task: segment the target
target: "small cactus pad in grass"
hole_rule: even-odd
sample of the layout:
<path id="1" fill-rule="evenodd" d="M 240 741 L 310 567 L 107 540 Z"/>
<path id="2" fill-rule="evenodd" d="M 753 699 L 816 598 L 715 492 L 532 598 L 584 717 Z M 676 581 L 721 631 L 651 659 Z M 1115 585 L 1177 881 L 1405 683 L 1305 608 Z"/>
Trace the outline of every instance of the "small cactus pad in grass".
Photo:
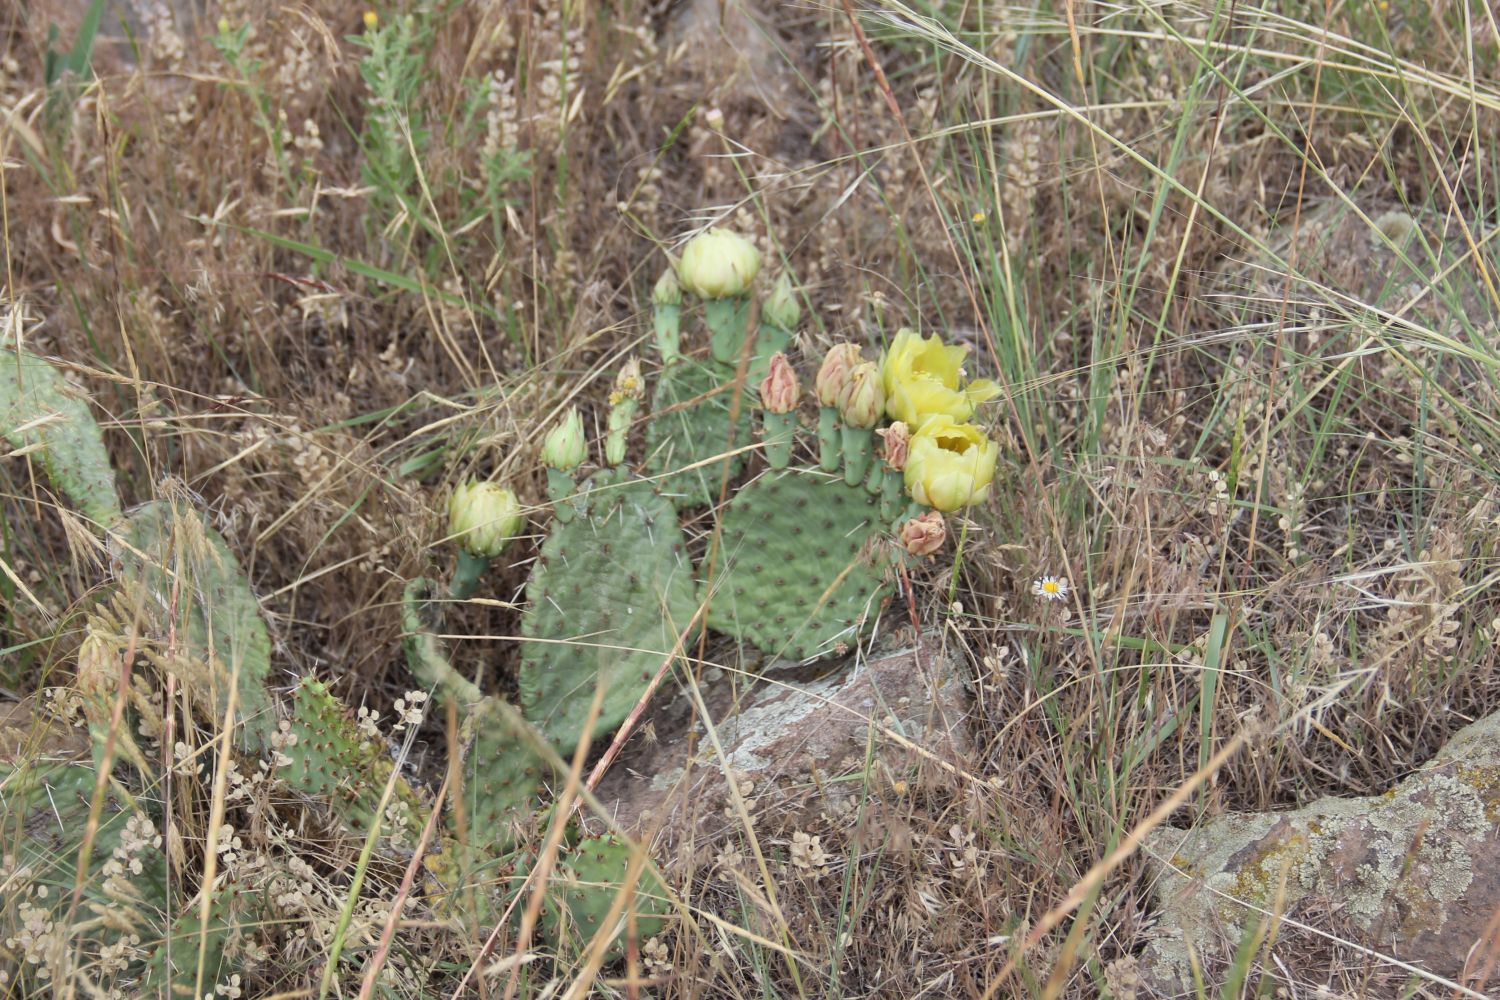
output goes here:
<path id="1" fill-rule="evenodd" d="M 767 653 L 805 659 L 836 653 L 840 645 L 851 644 L 869 627 L 890 589 L 885 581 L 886 553 L 875 541 L 883 528 L 879 499 L 860 486 L 810 470 L 793 469 L 785 472 L 771 472 L 739 490 L 725 512 L 708 616 L 709 627 L 741 638 Z"/>
<path id="2" fill-rule="evenodd" d="M 289 785 L 308 795 L 326 800 L 337 816 L 352 830 L 362 833 L 369 830 L 388 782 L 395 768 L 384 742 L 365 733 L 344 705 L 323 682 L 306 677 L 294 692 L 290 733 L 294 738 L 281 751 L 291 762 L 281 773 Z M 425 815 L 419 796 L 399 774 L 383 823 L 386 834 L 398 840 L 415 836 Z"/>
<path id="3" fill-rule="evenodd" d="M 523 647 L 519 682 L 522 708 L 526 716 L 562 753 L 570 753 L 580 738 L 589 740 L 621 724 L 697 611 L 693 573 L 673 507 L 646 481 L 633 481 L 623 472 L 605 469 L 581 485 L 586 513 L 556 526 L 544 544 L 526 587 L 530 610 L 523 620 Z M 602 709 L 592 732 L 583 732 L 596 686 L 602 682 L 605 689 Z"/>
<path id="4" fill-rule="evenodd" d="M 545 935 L 558 947 L 571 940 L 578 951 L 588 948 L 598 934 L 606 935 L 605 963 L 624 957 L 633 910 L 636 940 L 643 940 L 660 933 L 670 906 L 664 887 L 646 864 L 632 883 L 629 879 L 632 852 L 629 844 L 613 836 L 582 839 L 563 860 L 542 915 Z M 616 920 L 605 924 L 621 893 L 628 893 L 628 899 L 620 903 Z"/>
<path id="5" fill-rule="evenodd" d="M 179 675 L 192 697 L 221 720 L 227 707 L 232 678 L 238 677 L 235 720 L 243 722 L 238 733 L 241 746 L 257 753 L 264 750 L 277 725 L 269 688 L 270 639 L 256 598 L 238 562 L 224 540 L 198 512 L 183 502 L 153 501 L 128 513 L 115 548 L 126 585 L 137 587 L 144 606 L 154 607 L 159 617 L 155 627 L 161 638 L 173 631 L 186 650 Z"/>
<path id="6" fill-rule="evenodd" d="M 72 500 L 85 515 L 101 527 L 107 527 L 120 516 L 120 505 L 113 472 L 100 430 L 80 392 L 70 386 L 53 366 L 43 359 L 11 347 L 0 347 L 0 431 L 15 449 L 35 453 L 54 486 Z"/>

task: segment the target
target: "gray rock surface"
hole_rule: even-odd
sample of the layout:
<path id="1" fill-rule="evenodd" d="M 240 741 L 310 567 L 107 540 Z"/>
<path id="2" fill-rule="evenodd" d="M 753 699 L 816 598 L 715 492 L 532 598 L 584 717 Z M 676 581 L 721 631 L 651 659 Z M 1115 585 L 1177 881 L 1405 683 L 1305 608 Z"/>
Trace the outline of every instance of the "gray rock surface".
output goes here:
<path id="1" fill-rule="evenodd" d="M 833 670 L 772 664 L 761 676 L 736 679 L 718 668 L 707 672 L 699 687 L 723 757 L 686 691 L 657 711 L 650 721 L 650 738 L 636 736 L 599 786 L 599 797 L 628 831 L 667 842 L 714 833 L 735 822 L 724 814 L 729 776 L 761 798 L 780 785 L 806 785 L 815 778 L 825 788 L 842 777 L 865 773 L 871 748 L 883 779 L 899 780 L 923 762 L 961 766 L 969 748 L 966 723 L 968 704 L 959 657 L 930 633 L 917 643 L 839 665 Z"/>
<path id="2" fill-rule="evenodd" d="M 1329 934 L 1452 980 L 1478 979 L 1500 956 L 1500 713 L 1496 713 L 1459 731 L 1432 761 L 1382 796 L 1352 799 L 1326 798 L 1290 812 L 1226 815 L 1192 831 L 1158 829 L 1145 844 L 1158 878 L 1157 891 L 1162 908 L 1158 931 L 1140 961 L 1144 979 L 1159 996 L 1191 992 L 1190 949 L 1210 968 L 1229 960 L 1245 934 L 1281 901 L 1280 913 Z M 1282 924 L 1277 941 L 1293 948 L 1299 936 L 1292 924 Z"/>
<path id="3" fill-rule="evenodd" d="M 682 60 L 685 71 L 678 76 L 681 80 L 712 81 L 712 91 L 705 96 L 716 104 L 743 99 L 757 101 L 773 112 L 780 112 L 788 103 L 796 82 L 788 62 L 789 54 L 777 43 L 774 28 L 777 22 L 775 7 L 752 0 L 685 0 L 673 10 L 664 33 L 663 46 L 669 58 Z"/>

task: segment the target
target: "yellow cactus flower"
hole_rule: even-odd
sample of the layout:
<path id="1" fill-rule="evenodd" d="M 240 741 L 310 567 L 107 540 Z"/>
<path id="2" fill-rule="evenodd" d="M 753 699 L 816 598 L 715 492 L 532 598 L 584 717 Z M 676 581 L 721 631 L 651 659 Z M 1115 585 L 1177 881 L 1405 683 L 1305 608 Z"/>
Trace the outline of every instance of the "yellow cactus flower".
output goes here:
<path id="1" fill-rule="evenodd" d="M 945 512 L 950 512 L 983 500 L 987 495 L 994 476 L 999 446 L 974 425 L 958 422 L 945 414 L 929 416 L 911 438 L 904 474 L 907 489 L 917 502 Z"/>
<path id="2" fill-rule="evenodd" d="M 379 22 L 378 14 L 372 10 L 366 10 L 363 15 L 363 22 L 364 26 L 367 31 L 373 31 L 377 29 Z"/>
<path id="3" fill-rule="evenodd" d="M 887 412 L 893 418 L 917 428 L 928 415 L 941 414 L 960 422 L 971 418 L 977 403 L 992 398 L 1000 392 L 999 387 L 990 380 L 978 380 L 960 388 L 966 346 L 945 346 L 936 334 L 923 338 L 911 329 L 901 329 L 881 362 Z"/>

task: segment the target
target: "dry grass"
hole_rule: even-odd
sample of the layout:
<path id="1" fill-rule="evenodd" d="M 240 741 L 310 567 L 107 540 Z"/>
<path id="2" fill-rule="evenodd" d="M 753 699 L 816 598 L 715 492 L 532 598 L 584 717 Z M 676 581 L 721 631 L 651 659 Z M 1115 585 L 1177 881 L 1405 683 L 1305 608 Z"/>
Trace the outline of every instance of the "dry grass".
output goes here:
<path id="1" fill-rule="evenodd" d="M 637 2 L 420 6 L 409 59 L 362 77 L 359 10 L 323 0 L 275 10 L 224 0 L 197 17 L 107 15 L 90 79 L 50 95 L 42 76 L 51 21 L 65 50 L 83 14 L 76 4 L 0 5 L 0 117 L 7 307 L 32 350 L 60 358 L 96 402 L 128 503 L 186 488 L 207 508 L 246 567 L 275 635 L 278 686 L 311 672 L 381 714 L 413 684 L 400 653 L 401 584 L 450 558 L 439 513 L 450 485 L 473 473 L 498 478 L 545 504 L 537 442 L 569 401 L 597 415 L 617 365 L 646 339 L 648 292 L 674 239 L 713 217 L 741 226 L 808 289 L 803 357 L 845 337 L 877 344 L 902 324 L 949 331 L 1008 392 L 989 412 L 1007 458 L 990 504 L 969 513 L 961 549 L 918 581 L 918 612 L 973 663 L 975 783 L 935 768 L 896 788 L 870 774 L 855 797 L 832 800 L 812 781 L 738 830 L 669 859 L 687 916 L 645 955 L 656 996 L 1129 996 L 1129 963 L 1154 919 L 1145 864 L 1125 856 L 1054 930 L 1022 948 L 1098 862 L 1235 737 L 1248 743 L 1188 794 L 1171 821 L 1385 791 L 1463 725 L 1500 705 L 1494 577 L 1500 450 L 1497 33 L 1493 10 L 1455 2 L 1368 4 L 860 4 L 863 26 L 905 119 L 895 122 L 841 4 L 776 6 L 765 25 L 678 38 L 675 13 Z M 236 940 L 244 996 L 315 993 L 359 849 L 272 787 L 228 800 L 144 736 L 144 753 L 174 768 L 182 871 L 200 873 L 214 804 L 243 842 L 218 858 L 234 877 L 276 896 L 279 917 Z M 24 457 L 0 460 L 0 693 L 16 700 L 67 682 L 107 574 Z M 437 918 L 418 895 L 408 901 L 380 985 L 388 996 L 447 996 L 477 959 L 487 930 Z M 1410 996 L 1421 984 L 1326 944 L 1254 966 L 1246 991 Z M 371 864 L 336 977 L 351 994 L 389 916 L 403 865 Z M 529 552 L 488 577 L 489 601 L 454 610 L 450 632 L 514 637 Z M 455 664 L 491 691 L 511 689 L 516 643 L 480 637 L 454 646 Z M 437 787 L 453 734 L 434 716 L 410 746 L 409 771 Z M 564 995 L 583 965 L 528 964 L 527 995 Z M 38 982 L 24 935 L 0 940 L 9 990 Z M 179 738 L 216 772 L 213 720 L 179 719 Z M 1069 600 L 1047 605 L 1029 592 L 1044 573 L 1071 580 Z M 512 968 L 503 961 L 469 988 L 499 997 Z M 646 996 L 611 971 L 588 990 Z M 30 903 L 7 894 L 0 925 L 16 928 Z M 160 702 L 167 681 L 142 662 L 138 682 Z M 54 988 L 85 996 L 96 969 Z"/>

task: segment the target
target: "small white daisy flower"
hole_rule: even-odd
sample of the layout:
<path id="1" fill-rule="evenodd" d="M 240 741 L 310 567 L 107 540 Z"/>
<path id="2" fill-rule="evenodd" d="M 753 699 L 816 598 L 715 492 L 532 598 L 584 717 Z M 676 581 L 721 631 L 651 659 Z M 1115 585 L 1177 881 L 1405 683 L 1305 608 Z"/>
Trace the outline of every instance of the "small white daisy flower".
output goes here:
<path id="1" fill-rule="evenodd" d="M 1034 581 L 1031 588 L 1032 595 L 1049 601 L 1061 600 L 1066 598 L 1069 588 L 1067 578 L 1045 576 Z"/>

